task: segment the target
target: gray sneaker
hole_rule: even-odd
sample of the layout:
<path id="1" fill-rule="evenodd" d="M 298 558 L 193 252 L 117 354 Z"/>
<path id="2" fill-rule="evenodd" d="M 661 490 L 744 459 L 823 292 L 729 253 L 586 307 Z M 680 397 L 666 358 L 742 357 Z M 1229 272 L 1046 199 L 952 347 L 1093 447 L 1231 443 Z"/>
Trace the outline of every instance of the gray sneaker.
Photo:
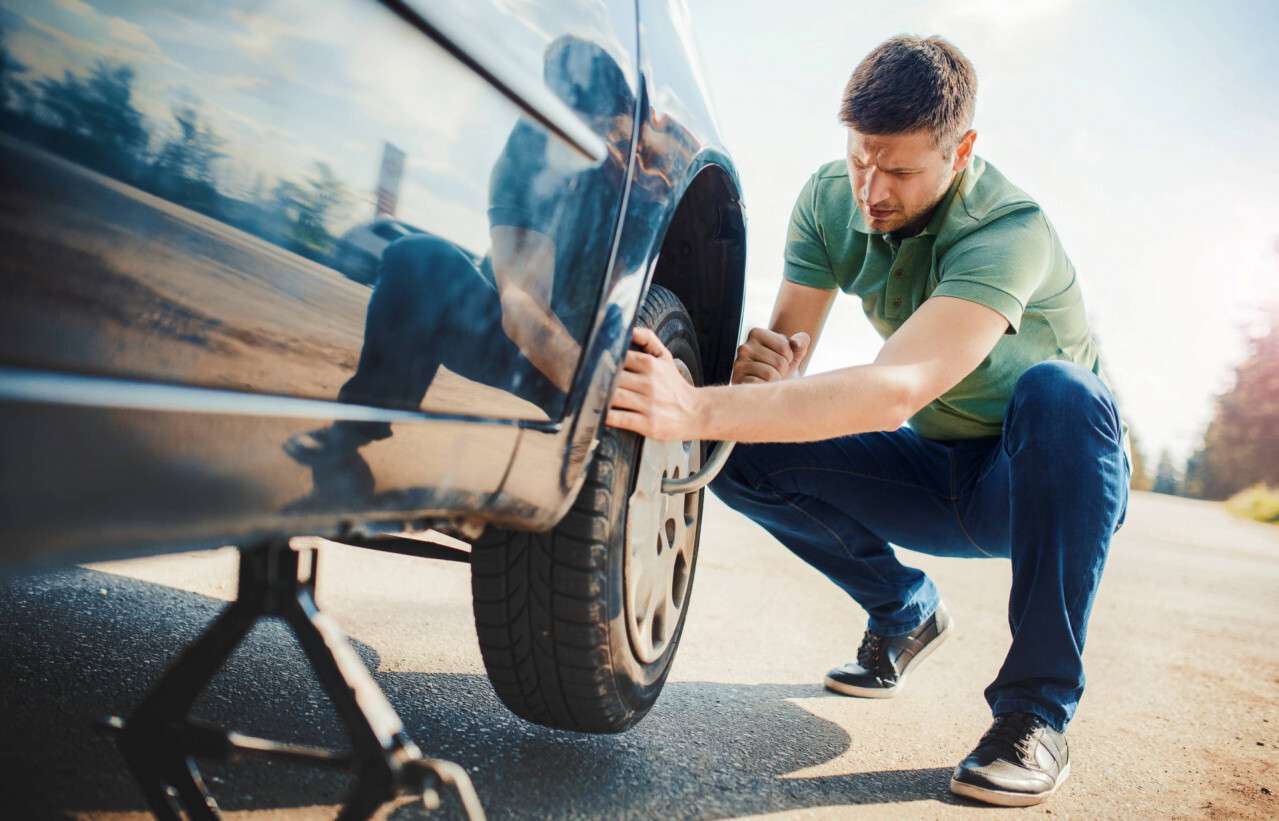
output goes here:
<path id="1" fill-rule="evenodd" d="M 974 750 L 955 768 L 949 787 L 955 794 L 993 805 L 1019 807 L 1041 803 L 1053 794 L 1067 778 L 1070 772 L 1069 751 L 1064 734 L 1055 731 L 1035 714 L 1016 712 L 997 716 Z"/>
<path id="2" fill-rule="evenodd" d="M 954 624 L 944 606 L 940 601 L 933 615 L 912 632 L 898 636 L 882 636 L 867 629 L 857 653 L 857 660 L 827 672 L 824 683 L 827 689 L 840 694 L 872 698 L 890 698 L 899 691 L 907 674 L 954 632 Z"/>

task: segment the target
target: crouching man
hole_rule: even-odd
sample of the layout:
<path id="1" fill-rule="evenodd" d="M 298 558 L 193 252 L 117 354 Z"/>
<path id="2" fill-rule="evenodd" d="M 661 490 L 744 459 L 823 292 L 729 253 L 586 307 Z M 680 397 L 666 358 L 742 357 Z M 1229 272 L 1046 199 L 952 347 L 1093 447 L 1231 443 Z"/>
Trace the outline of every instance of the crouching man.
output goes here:
<path id="1" fill-rule="evenodd" d="M 855 659 L 826 673 L 825 687 L 846 696 L 892 697 L 955 628 L 931 578 L 900 561 L 894 546 L 945 556 L 1010 558 L 1010 650 L 986 694 L 994 722 L 954 772 L 949 786 L 958 794 L 1002 806 L 1043 802 L 1066 779 L 1071 764 L 1064 732 L 1084 691 L 1081 651 L 1112 534 L 1124 523 L 1131 466 L 1125 425 L 1105 379 L 1073 267 L 1041 207 L 974 152 L 975 73 L 969 61 L 948 41 L 902 36 L 879 45 L 857 66 L 846 87 L 838 115 L 847 132 L 847 157 L 818 167 L 803 187 L 789 222 L 782 281 L 769 327 L 753 329 L 738 350 L 731 385 L 694 388 L 683 380 L 656 336 L 640 328 L 618 381 L 606 424 L 663 440 L 725 440 L 741 442 L 711 488 L 726 504 L 748 516 L 841 588 L 868 613 L 868 625 Z M 855 295 L 885 343 L 874 362 L 812 376 L 802 376 L 837 292 Z"/>

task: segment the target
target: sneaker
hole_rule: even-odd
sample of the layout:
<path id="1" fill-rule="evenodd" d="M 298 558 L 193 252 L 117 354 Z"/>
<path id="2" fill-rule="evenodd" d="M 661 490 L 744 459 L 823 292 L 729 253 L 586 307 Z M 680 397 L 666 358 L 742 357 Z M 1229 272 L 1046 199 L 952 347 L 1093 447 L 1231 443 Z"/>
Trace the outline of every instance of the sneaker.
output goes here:
<path id="1" fill-rule="evenodd" d="M 1049 798 L 1067 778 L 1070 770 L 1068 748 L 1064 734 L 1055 731 L 1036 715 L 1023 712 L 1015 712 L 994 717 L 994 722 L 975 748 L 956 768 L 950 782 L 950 790 L 955 794 L 993 805 L 1016 807 L 1035 805 Z"/>
<path id="2" fill-rule="evenodd" d="M 935 612 L 922 624 L 912 632 L 898 636 L 883 636 L 867 629 L 857 653 L 857 660 L 832 670 L 825 676 L 824 687 L 839 694 L 875 698 L 893 697 L 901 687 L 907 674 L 954 632 L 953 622 L 943 604 L 939 602 Z"/>

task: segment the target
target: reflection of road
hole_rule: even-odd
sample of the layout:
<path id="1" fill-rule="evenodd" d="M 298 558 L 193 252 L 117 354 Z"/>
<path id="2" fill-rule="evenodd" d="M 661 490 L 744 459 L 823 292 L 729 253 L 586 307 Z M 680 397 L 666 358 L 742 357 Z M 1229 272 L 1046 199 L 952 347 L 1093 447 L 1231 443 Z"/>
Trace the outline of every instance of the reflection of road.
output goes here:
<path id="1" fill-rule="evenodd" d="M 0 246 L 5 249 L 0 275 L 6 298 L 0 302 L 0 351 L 7 362 L 265 393 L 331 399 L 354 369 L 360 353 L 369 290 L 332 270 L 229 226 L 6 137 L 0 137 L 6 158 L 22 158 L 0 169 Z M 512 399 L 500 392 L 448 373 L 424 401 L 424 407 L 509 415 Z M 523 415 L 544 418 L 534 408 Z"/>
<path id="2" fill-rule="evenodd" d="M 958 817 L 990 812 L 953 801 L 945 788 L 950 770 L 988 723 L 980 693 L 1006 648 L 1006 563 L 917 558 L 940 583 L 960 630 L 894 701 L 862 701 L 824 695 L 817 683 L 826 667 L 853 654 L 863 622 L 838 593 L 754 527 L 711 498 L 690 623 L 668 688 L 649 717 L 626 735 L 594 737 L 554 732 L 523 724 L 498 705 L 482 675 L 470 614 L 466 568 L 342 548 L 327 548 L 320 602 L 347 627 L 423 749 L 467 765 L 493 817 L 717 817 L 810 810 L 824 817 Z M 1045 808 L 1057 816 L 1093 818 L 1165 817 L 1274 818 L 1279 812 L 1275 763 L 1279 740 L 1279 645 L 1269 639 L 1279 631 L 1279 530 L 1229 518 L 1218 505 L 1134 493 L 1128 521 L 1118 535 L 1088 637 L 1089 690 L 1072 730 L 1073 778 Z M 135 704 L 148 681 L 233 591 L 233 554 L 212 553 L 117 564 L 12 582 L 0 589 L 0 657 L 6 660 L 0 700 L 7 708 L 0 744 L 0 795 L 27 797 L 16 817 L 47 817 L 61 812 L 142 817 L 139 799 L 110 743 L 88 731 L 93 716 Z M 205 699 L 198 713 L 250 732 L 317 742 L 337 742 L 327 708 L 282 629 L 262 628 Z M 252 763 L 212 770 L 227 809 L 269 811 L 287 817 L 320 817 L 341 796 L 338 778 L 297 768 Z"/>

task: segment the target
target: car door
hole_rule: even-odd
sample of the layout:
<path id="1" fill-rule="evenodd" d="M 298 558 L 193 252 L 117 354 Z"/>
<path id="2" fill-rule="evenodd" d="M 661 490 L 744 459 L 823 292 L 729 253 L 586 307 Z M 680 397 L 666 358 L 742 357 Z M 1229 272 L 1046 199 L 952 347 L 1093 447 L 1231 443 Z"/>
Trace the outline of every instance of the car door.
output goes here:
<path id="1" fill-rule="evenodd" d="M 372 0 L 207 0 L 178 4 L 132 0 L 50 3 L 0 0 L 0 278 L 0 391 L 14 406 L 10 444 L 32 458 L 5 460 L 6 478 L 54 506 L 53 487 L 98 495 L 101 504 L 75 521 L 86 542 L 110 519 L 155 524 L 162 509 L 171 538 L 192 543 L 301 514 L 391 518 L 409 511 L 476 511 L 501 486 L 522 425 L 552 426 L 565 409 L 564 376 L 576 367 L 608 262 L 625 180 L 637 83 L 633 3 L 379 2 Z M 323 493 L 315 419 L 359 423 L 357 466 Z M 5 520 L 11 530 L 46 537 L 56 509 Z M 493 264 L 494 225 L 507 242 L 506 257 Z M 560 341 L 550 358 L 540 338 Z"/>
<path id="2" fill-rule="evenodd" d="M 405 6 L 354 0 L 317 4 L 292 1 L 172 4 L 103 0 L 94 4 L 3 3 L 5 186 L 10 204 L 11 270 L 30 273 L 5 301 L 0 353 L 8 363 L 470 416 L 537 420 L 558 415 L 563 399 L 504 331 L 500 285 L 514 284 L 544 304 L 574 342 L 584 331 L 607 259 L 621 190 L 635 88 L 634 11 L 630 3 L 413 2 Z M 458 251 L 441 272 L 421 271 L 394 311 L 369 314 L 383 252 L 404 235 L 436 237 Z M 491 226 L 502 219 L 543 237 L 554 263 L 507 279 L 491 265 Z M 356 373 L 368 338 L 386 343 L 377 355 L 398 360 L 360 390 L 341 392 Z"/>

